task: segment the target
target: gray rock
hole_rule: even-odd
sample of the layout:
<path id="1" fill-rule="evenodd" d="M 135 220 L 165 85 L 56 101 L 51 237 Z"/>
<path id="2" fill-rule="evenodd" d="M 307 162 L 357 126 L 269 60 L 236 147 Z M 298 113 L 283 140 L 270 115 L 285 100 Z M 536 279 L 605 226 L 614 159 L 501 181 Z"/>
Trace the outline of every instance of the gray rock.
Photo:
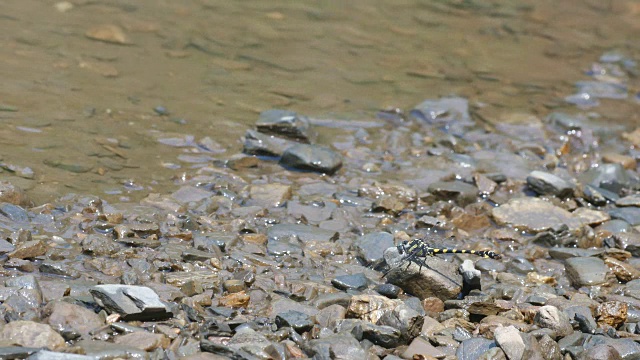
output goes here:
<path id="1" fill-rule="evenodd" d="M 610 191 L 589 185 L 585 185 L 583 189 L 583 195 L 586 200 L 592 204 L 597 206 L 601 206 L 606 205 L 607 201 L 616 201 L 619 197 L 618 195 Z"/>
<path id="2" fill-rule="evenodd" d="M 590 185 L 595 187 L 599 187 L 617 194 L 619 194 L 622 189 L 629 187 L 631 181 L 627 173 L 621 164 L 601 164 L 597 167 L 591 168 L 579 177 L 582 183 Z"/>
<path id="3" fill-rule="evenodd" d="M 545 354 L 544 360 L 562 360 L 563 358 L 562 353 L 559 346 L 557 342 L 556 342 L 548 335 L 543 335 L 538 341 L 539 346 L 542 354 Z"/>
<path id="4" fill-rule="evenodd" d="M 483 354 L 493 348 L 497 347 L 496 342 L 485 338 L 478 337 L 474 337 L 464 341 L 461 343 L 456 352 L 456 355 L 459 360 L 472 360 L 477 359 Z"/>
<path id="5" fill-rule="evenodd" d="M 40 273 L 61 276 L 71 278 L 79 278 L 81 275 L 80 271 L 74 268 L 75 261 L 71 260 L 66 260 L 56 261 L 46 260 L 41 262 L 39 268 Z"/>
<path id="6" fill-rule="evenodd" d="M 596 228 L 596 232 L 603 231 L 607 231 L 615 234 L 618 233 L 622 233 L 631 232 L 633 229 L 631 225 L 626 221 L 617 219 L 614 219 L 603 223 Z"/>
<path id="7" fill-rule="evenodd" d="M 281 135 L 294 140 L 308 143 L 314 140 L 315 135 L 310 125 L 308 118 L 291 111 L 275 109 L 271 109 L 261 113 L 256 125 L 258 131 L 266 134 Z"/>
<path id="8" fill-rule="evenodd" d="M 406 292 L 414 295 L 421 299 L 435 296 L 442 300 L 455 299 L 461 290 L 462 277 L 458 272 L 456 266 L 452 263 L 436 257 L 431 257 L 421 258 L 418 260 L 424 262 L 422 266 L 413 261 L 407 263 L 404 259 L 404 255 L 400 254 L 395 246 L 386 250 L 384 254 L 385 260 L 390 267 L 390 271 L 386 275 L 388 282 L 400 287 Z"/>
<path id="9" fill-rule="evenodd" d="M 554 331 L 558 337 L 564 337 L 572 333 L 573 329 L 568 316 L 564 312 L 560 311 L 556 306 L 546 305 L 539 308 L 534 318 L 534 323 L 541 327 L 550 329 Z"/>
<path id="10" fill-rule="evenodd" d="M 384 251 L 394 245 L 393 235 L 387 232 L 373 232 L 361 236 L 355 243 L 356 250 L 361 258 L 364 259 L 367 264 L 371 264 L 382 259 L 383 257 Z"/>
<path id="11" fill-rule="evenodd" d="M 546 172 L 538 171 L 532 171 L 527 178 L 527 183 L 536 193 L 543 195 L 553 195 L 562 198 L 570 197 L 573 193 L 575 186 L 569 182 L 555 175 Z"/>
<path id="12" fill-rule="evenodd" d="M 415 310 L 405 303 L 397 306 L 391 311 L 385 312 L 376 324 L 379 325 L 386 325 L 391 327 L 400 331 L 400 342 L 405 343 L 419 335 L 424 323 L 424 315 Z"/>
<path id="13" fill-rule="evenodd" d="M 619 219 L 624 221 L 628 223 L 633 226 L 640 225 L 640 207 L 624 207 L 622 208 L 615 208 L 608 211 L 609 215 L 614 219 Z"/>
<path id="14" fill-rule="evenodd" d="M 381 346 L 385 348 L 393 348 L 398 346 L 402 344 L 402 335 L 401 331 L 390 326 L 384 325 L 377 325 L 366 321 L 362 321 L 362 337 L 368 340 L 377 345 Z"/>
<path id="15" fill-rule="evenodd" d="M 111 313 L 117 313 L 121 314 L 124 321 L 128 321 L 139 320 L 143 321 L 152 320 L 162 320 L 170 318 L 174 315 L 159 298 L 155 291 L 147 287 L 140 286 L 122 285 L 111 284 L 109 285 L 98 285 L 91 288 L 90 291 L 97 303 Z"/>
<path id="16" fill-rule="evenodd" d="M 579 360 L 602 360 L 604 359 L 609 360 L 621 360 L 622 358 L 617 350 L 612 345 L 604 344 L 600 344 L 586 350 L 580 355 Z"/>
<path id="17" fill-rule="evenodd" d="M 292 194 L 291 186 L 289 185 L 273 183 L 267 184 L 252 184 L 249 188 L 249 198 L 244 205 L 255 205 L 265 207 L 278 207 L 282 205 L 291 198 Z"/>
<path id="18" fill-rule="evenodd" d="M 296 218 L 304 217 L 309 224 L 316 224 L 331 218 L 333 212 L 337 209 L 337 205 L 330 201 L 314 202 L 313 204 L 305 205 L 302 204 L 298 201 L 287 201 L 287 212 Z"/>
<path id="19" fill-rule="evenodd" d="M 316 145 L 302 144 L 298 144 L 287 149 L 282 155 L 280 162 L 282 166 L 300 170 L 313 171 L 333 175 L 342 165 L 342 159 L 339 154 L 328 148 Z"/>
<path id="20" fill-rule="evenodd" d="M 308 331 L 312 329 L 314 324 L 309 315 L 299 312 L 290 310 L 283 313 L 279 313 L 275 318 L 275 323 L 279 328 L 284 327 L 291 327 L 297 332 L 301 334 Z"/>
<path id="21" fill-rule="evenodd" d="M 34 353 L 27 358 L 27 360 L 94 360 L 97 359 L 93 356 L 77 354 L 56 352 L 44 350 L 39 351 Z"/>
<path id="22" fill-rule="evenodd" d="M 435 100 L 426 100 L 419 104 L 410 112 L 411 116 L 431 124 L 434 123 L 442 123 L 461 122 L 467 124 L 472 123 L 471 117 L 469 113 L 469 105 L 467 99 L 459 97 L 448 97 Z"/>
<path id="23" fill-rule="evenodd" d="M 355 289 L 356 290 L 363 290 L 367 288 L 369 281 L 366 276 L 362 273 L 358 273 L 356 274 L 348 275 L 344 275 L 338 276 L 331 280 L 332 285 L 338 289 L 343 290 Z"/>
<path id="24" fill-rule="evenodd" d="M 569 212 L 546 201 L 536 198 L 512 198 L 507 203 L 492 209 L 492 216 L 499 225 L 509 225 L 528 232 L 535 233 L 553 229 L 558 229 L 565 225 L 570 229 L 576 229 L 581 227 L 582 223 Z"/>
<path id="25" fill-rule="evenodd" d="M 580 331 L 584 333 L 593 333 L 597 327 L 597 324 L 592 314 L 591 310 L 588 306 L 584 305 L 575 305 L 567 307 L 563 311 L 568 315 L 569 319 L 574 319 L 578 323 Z"/>
<path id="26" fill-rule="evenodd" d="M 387 283 L 383 284 L 380 284 L 375 286 L 373 290 L 384 296 L 385 296 L 391 299 L 396 299 L 400 294 L 402 290 L 401 288 L 395 285 Z"/>
<path id="27" fill-rule="evenodd" d="M 481 274 L 480 270 L 476 269 L 472 260 L 467 259 L 461 264 L 458 271 L 462 274 L 463 280 L 462 294 L 467 295 L 472 290 L 481 290 Z"/>
<path id="28" fill-rule="evenodd" d="M 615 205 L 621 207 L 627 206 L 631 206 L 640 207 L 640 194 L 633 194 L 618 199 L 615 201 Z"/>
<path id="29" fill-rule="evenodd" d="M 91 255 L 98 256 L 106 256 L 114 254 L 122 248 L 120 244 L 114 241 L 111 236 L 102 235 L 98 234 L 89 234 L 81 241 L 81 245 L 83 252 Z"/>
<path id="30" fill-rule="evenodd" d="M 310 349 L 314 354 L 316 359 L 343 359 L 347 360 L 366 359 L 366 353 L 358 341 L 349 333 L 340 333 L 338 334 L 322 338 L 310 340 L 309 345 Z"/>
<path id="31" fill-rule="evenodd" d="M 9 203 L 3 202 L 5 203 L 0 203 L 0 214 L 1 214 L 7 217 L 12 221 L 18 223 L 25 223 L 29 222 L 29 215 L 26 210 L 19 206 Z"/>
<path id="32" fill-rule="evenodd" d="M 243 140 L 243 153 L 250 155 L 278 157 L 282 155 L 286 149 L 296 144 L 295 142 L 270 135 L 264 134 L 254 130 L 247 130 Z"/>
<path id="33" fill-rule="evenodd" d="M 300 240 L 303 244 L 311 241 L 324 242 L 330 242 L 335 241 L 340 237 L 338 232 L 322 229 L 315 226 L 300 224 L 277 224 L 267 229 L 267 238 L 276 240 L 293 236 Z"/>
<path id="34" fill-rule="evenodd" d="M 606 280 L 606 276 L 608 268 L 602 259 L 593 257 L 573 257 L 575 258 L 570 258 L 565 261 L 565 270 L 567 275 L 573 286 L 577 287 L 598 285 L 603 284 Z"/>
<path id="35" fill-rule="evenodd" d="M 43 350 L 40 348 L 31 347 L 13 346 L 0 346 L 0 359 L 24 359 L 37 352 Z"/>
<path id="36" fill-rule="evenodd" d="M 562 248 L 557 247 L 549 249 L 549 254 L 552 259 L 561 260 L 565 260 L 570 258 L 581 257 L 590 257 L 599 255 L 604 253 L 604 250 L 600 249 L 593 249 L 571 248 Z"/>
<path id="37" fill-rule="evenodd" d="M 92 357 L 95 359 L 113 359 L 117 358 L 130 359 L 132 358 L 137 359 L 145 359 L 148 355 L 146 351 L 136 348 L 119 344 L 110 343 L 105 341 L 83 340 L 73 344 L 82 350 L 86 356 Z"/>
<path id="38" fill-rule="evenodd" d="M 432 183 L 428 188 L 428 191 L 437 197 L 438 199 L 446 201 L 455 200 L 458 204 L 465 205 L 476 201 L 479 191 L 475 186 L 461 181 L 440 181 Z"/>
<path id="39" fill-rule="evenodd" d="M 495 341 L 505 353 L 509 360 L 522 360 L 525 350 L 525 344 L 521 336 L 519 331 L 513 326 L 509 326 L 507 327 L 499 327 L 494 330 L 494 337 Z"/>

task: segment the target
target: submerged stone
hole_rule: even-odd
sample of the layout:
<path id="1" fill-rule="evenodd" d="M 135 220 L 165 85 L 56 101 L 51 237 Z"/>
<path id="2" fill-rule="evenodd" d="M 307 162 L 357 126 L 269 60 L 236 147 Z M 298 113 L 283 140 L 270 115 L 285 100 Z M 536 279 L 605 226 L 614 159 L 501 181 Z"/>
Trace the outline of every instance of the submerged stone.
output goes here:
<path id="1" fill-rule="evenodd" d="M 259 118 L 256 124 L 258 131 L 267 134 L 281 135 L 297 141 L 308 143 L 312 141 L 314 137 L 314 135 L 308 119 L 304 116 L 299 115 L 292 111 L 273 109 L 261 113 Z"/>
<path id="2" fill-rule="evenodd" d="M 335 173 L 342 165 L 342 159 L 340 155 L 334 151 L 328 148 L 316 145 L 298 144 L 287 149 L 283 154 L 280 160 L 280 164 L 285 167 L 289 167 L 295 169 L 319 172 L 331 175 Z"/>

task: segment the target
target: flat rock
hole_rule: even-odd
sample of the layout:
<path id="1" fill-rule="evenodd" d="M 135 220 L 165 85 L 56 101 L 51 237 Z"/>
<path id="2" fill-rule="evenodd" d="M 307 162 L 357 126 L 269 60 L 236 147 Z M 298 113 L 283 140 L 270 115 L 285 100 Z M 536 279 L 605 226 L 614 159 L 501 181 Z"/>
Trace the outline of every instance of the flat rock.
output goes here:
<path id="1" fill-rule="evenodd" d="M 308 119 L 304 116 L 299 115 L 292 111 L 272 109 L 261 113 L 256 125 L 259 132 L 267 134 L 279 135 L 298 141 L 308 143 L 312 141 L 315 136 Z"/>
<path id="2" fill-rule="evenodd" d="M 0 341 L 7 340 L 15 344 L 26 347 L 42 347 L 54 350 L 66 347 L 64 338 L 60 335 L 48 325 L 29 321 L 18 320 L 9 323 L 3 326 L 0 330 Z"/>
<path id="3" fill-rule="evenodd" d="M 145 321 L 150 320 L 163 320 L 173 317 L 172 313 L 160 299 L 153 289 L 142 286 L 108 284 L 110 285 L 98 285 L 91 288 L 90 291 L 97 303 L 111 313 L 117 313 L 122 315 L 122 319 L 126 321 L 137 320 Z"/>
<path id="4" fill-rule="evenodd" d="M 488 351 L 493 348 L 497 347 L 495 341 L 480 337 L 473 337 L 462 342 L 456 351 L 456 355 L 459 360 L 471 360 L 480 358 L 480 356 Z"/>
<path id="5" fill-rule="evenodd" d="M 279 240 L 279 239 L 291 237 L 295 237 L 303 243 L 307 243 L 312 241 L 323 242 L 327 242 L 336 241 L 339 237 L 339 233 L 334 231 L 319 228 L 315 226 L 300 224 L 276 224 L 268 229 L 267 234 L 269 239 Z"/>
<path id="6" fill-rule="evenodd" d="M 389 248 L 394 246 L 394 239 L 393 235 L 387 232 L 372 232 L 362 236 L 355 242 L 355 246 L 358 252 L 359 256 L 363 258 L 368 264 L 370 264 L 383 258 L 384 251 Z"/>
<path id="7" fill-rule="evenodd" d="M 623 220 L 630 224 L 634 226 L 640 225 L 640 207 L 623 207 L 619 208 L 614 208 L 608 211 L 611 218 L 616 219 Z"/>
<path id="8" fill-rule="evenodd" d="M 282 184 L 270 183 L 272 184 L 254 184 L 249 187 L 249 199 L 245 205 L 257 205 L 265 207 L 276 207 L 280 206 L 290 199 L 292 194 L 291 190 L 291 186 Z"/>
<path id="9" fill-rule="evenodd" d="M 133 347 L 146 351 L 152 351 L 158 348 L 162 348 L 163 349 L 168 347 L 170 343 L 170 339 L 163 334 L 157 333 L 152 333 L 143 331 L 141 332 L 135 332 L 116 337 L 113 342 L 116 344 Z"/>
<path id="10" fill-rule="evenodd" d="M 27 360 L 95 360 L 96 358 L 92 356 L 77 354 L 58 352 L 49 351 L 45 350 L 40 350 L 27 357 Z M 10 357 L 4 357 L 4 359 L 8 359 Z"/>
<path id="11" fill-rule="evenodd" d="M 602 259 L 594 257 L 572 257 L 565 260 L 565 270 L 568 277 L 572 284 L 576 287 L 599 285 L 605 283 L 607 271 L 609 270 Z"/>
<path id="12" fill-rule="evenodd" d="M 215 194 L 207 190 L 200 188 L 192 186 L 184 186 L 171 194 L 171 197 L 181 204 L 201 201 L 211 197 Z"/>
<path id="13" fill-rule="evenodd" d="M 546 305 L 539 308 L 534 317 L 534 324 L 535 324 L 543 328 L 548 328 L 554 331 L 558 337 L 565 337 L 573 332 L 573 328 L 570 322 L 570 320 L 567 314 L 556 307 L 551 305 Z"/>
<path id="14" fill-rule="evenodd" d="M 437 197 L 438 199 L 446 201 L 454 200 L 463 205 L 475 202 L 480 190 L 473 185 L 460 181 L 437 181 L 428 186 L 428 191 Z"/>
<path id="15" fill-rule="evenodd" d="M 580 175 L 579 179 L 582 183 L 608 190 L 614 193 L 619 194 L 623 188 L 630 186 L 630 179 L 623 166 L 619 164 L 601 164 L 598 167 L 592 168 Z"/>
<path id="16" fill-rule="evenodd" d="M 282 166 L 300 170 L 313 171 L 333 175 L 342 165 L 342 157 L 334 151 L 326 147 L 316 145 L 302 144 L 297 144 L 287 149 L 282 155 L 280 162 Z"/>
<path id="17" fill-rule="evenodd" d="M 562 198 L 564 198 L 572 195 L 575 187 L 573 184 L 553 174 L 536 170 L 531 172 L 527 178 L 527 184 L 537 193 L 543 195 L 553 195 Z"/>
<path id="18" fill-rule="evenodd" d="M 261 133 L 254 130 L 247 130 L 243 139 L 243 153 L 250 155 L 278 157 L 282 155 L 286 149 L 296 144 L 296 142 L 271 135 Z"/>
<path id="19" fill-rule="evenodd" d="M 557 229 L 565 225 L 570 229 L 575 229 L 580 227 L 582 223 L 579 219 L 573 216 L 570 212 L 541 199 L 535 198 L 515 198 L 508 201 L 507 203 L 492 209 L 492 215 L 495 221 L 500 225 L 509 225 L 528 232 L 536 233 L 552 229 Z"/>
<path id="20" fill-rule="evenodd" d="M 16 247 L 14 251 L 10 252 L 8 255 L 9 258 L 26 259 L 34 258 L 45 254 L 47 250 L 47 247 L 44 241 L 38 240 L 31 240 L 20 244 Z"/>

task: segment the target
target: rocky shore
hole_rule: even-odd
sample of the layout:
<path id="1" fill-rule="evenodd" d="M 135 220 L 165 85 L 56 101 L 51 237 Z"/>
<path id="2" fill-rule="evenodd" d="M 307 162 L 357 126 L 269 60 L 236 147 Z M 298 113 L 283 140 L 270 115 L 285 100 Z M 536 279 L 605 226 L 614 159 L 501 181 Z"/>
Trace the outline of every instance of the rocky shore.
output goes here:
<path id="1" fill-rule="evenodd" d="M 287 110 L 265 111 L 243 138 L 243 153 L 204 165 L 180 179 L 180 188 L 172 194 L 152 194 L 140 203 L 108 203 L 94 196 L 69 195 L 49 204 L 32 204 L 17 187 L 5 182 L 0 190 L 2 285 L 0 292 L 0 359 L 103 359 L 126 358 L 171 359 L 544 359 L 636 359 L 640 357 L 640 176 L 637 171 L 640 129 L 612 126 L 592 111 L 550 112 L 542 116 L 511 112 L 492 122 L 474 115 L 479 105 L 458 96 L 424 101 L 408 113 L 395 109 L 383 110 L 375 120 L 351 121 L 313 119 Z M 502 259 L 489 259 L 467 254 L 440 254 L 408 263 L 396 246 L 417 237 L 430 246 L 501 253 Z M 596 77 L 566 101 L 582 106 L 598 106 L 592 100 L 635 101 L 621 96 L 620 86 L 596 85 L 606 80 Z M 599 69 L 618 69 L 618 77 L 626 76 L 624 58 L 603 57 Z"/>

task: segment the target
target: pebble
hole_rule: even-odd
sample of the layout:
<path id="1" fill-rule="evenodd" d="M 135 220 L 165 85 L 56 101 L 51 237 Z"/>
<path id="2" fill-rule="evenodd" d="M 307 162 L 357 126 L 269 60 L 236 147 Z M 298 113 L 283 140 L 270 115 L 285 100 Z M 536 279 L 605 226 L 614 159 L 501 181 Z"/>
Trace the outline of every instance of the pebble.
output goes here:
<path id="1" fill-rule="evenodd" d="M 493 208 L 492 215 L 495 221 L 501 225 L 509 225 L 528 232 L 537 233 L 566 226 L 570 229 L 577 229 L 582 223 L 569 212 L 546 201 L 536 198 L 515 198 L 500 206 Z"/>
<path id="2" fill-rule="evenodd" d="M 97 303 L 111 313 L 117 313 L 121 315 L 123 320 L 161 320 L 170 318 L 173 314 L 159 298 L 157 294 L 151 289 L 147 287 L 140 286 L 107 284 L 93 286 L 90 291 Z"/>
<path id="3" fill-rule="evenodd" d="M 287 148 L 280 159 L 280 164 L 286 168 L 290 168 L 300 170 L 304 170 L 325 173 L 332 176 L 342 165 L 342 159 L 339 154 L 328 148 L 316 145 L 306 144 L 299 144 Z"/>
<path id="4" fill-rule="evenodd" d="M 308 143 L 313 142 L 315 135 L 309 121 L 305 116 L 302 116 L 292 111 L 273 109 L 262 112 L 256 124 L 257 130 L 262 133 L 274 135 L 280 135 L 293 140 Z"/>
<path id="5" fill-rule="evenodd" d="M 122 28 L 116 25 L 110 24 L 105 24 L 103 25 L 97 25 L 90 28 L 84 33 L 86 37 L 93 40 L 97 40 L 109 43 L 123 45 L 127 45 L 132 44 Z"/>
<path id="6" fill-rule="evenodd" d="M 530 173 L 526 180 L 528 185 L 536 192 L 541 195 L 553 195 L 562 198 L 570 197 L 573 193 L 575 186 L 569 182 L 555 175 L 537 170 Z"/>
<path id="7" fill-rule="evenodd" d="M 53 350 L 57 350 L 66 347 L 64 338 L 55 331 L 47 324 L 42 324 L 31 321 L 16 320 L 4 325 L 0 330 L 0 341 L 10 341 L 11 343 L 26 347 L 39 348 L 47 348 Z"/>

